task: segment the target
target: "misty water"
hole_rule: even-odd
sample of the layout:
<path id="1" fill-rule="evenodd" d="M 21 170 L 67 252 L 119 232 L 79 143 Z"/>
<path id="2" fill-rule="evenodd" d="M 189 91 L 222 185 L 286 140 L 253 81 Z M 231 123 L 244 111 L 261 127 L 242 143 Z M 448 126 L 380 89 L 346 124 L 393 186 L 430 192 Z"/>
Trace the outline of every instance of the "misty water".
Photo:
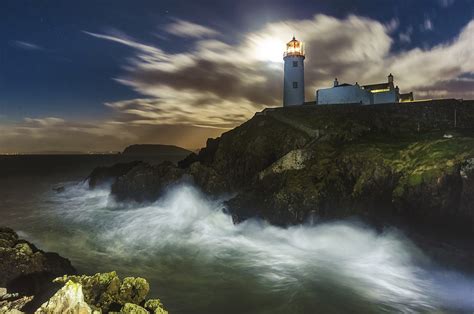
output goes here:
<path id="1" fill-rule="evenodd" d="M 151 296 L 160 297 L 170 313 L 350 313 L 408 312 L 474 312 L 474 278 L 470 275 L 440 266 L 429 258 L 397 229 L 388 228 L 381 232 L 359 223 L 346 221 L 281 228 L 253 220 L 237 225 L 224 213 L 222 200 L 210 199 L 191 185 L 174 186 L 164 197 L 152 204 L 118 204 L 111 198 L 107 186 L 91 192 L 77 167 L 72 167 L 69 172 L 62 169 L 59 173 L 35 176 L 4 176 L 1 181 L 0 202 L 1 224 L 12 227 L 43 250 L 54 251 L 70 259 L 80 273 L 91 273 L 115 270 L 122 276 L 144 276 L 151 283 Z M 65 191 L 58 193 L 52 189 L 56 186 L 65 186 Z"/>

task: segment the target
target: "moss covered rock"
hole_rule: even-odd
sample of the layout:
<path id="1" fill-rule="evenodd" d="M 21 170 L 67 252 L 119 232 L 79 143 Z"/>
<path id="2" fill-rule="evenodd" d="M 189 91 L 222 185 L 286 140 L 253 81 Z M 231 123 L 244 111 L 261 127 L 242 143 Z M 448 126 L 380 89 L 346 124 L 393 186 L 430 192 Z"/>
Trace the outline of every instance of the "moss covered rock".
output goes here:
<path id="1" fill-rule="evenodd" d="M 109 310 L 111 306 L 115 303 L 121 304 L 119 296 L 121 282 L 116 272 L 111 272 L 107 273 L 99 273 L 92 276 L 83 275 L 79 276 L 65 276 L 57 278 L 53 281 L 64 284 L 70 281 L 81 285 L 83 289 L 85 301 L 95 309 L 101 309 L 105 311 Z"/>
<path id="2" fill-rule="evenodd" d="M 37 294 L 51 287 L 51 280 L 56 277 L 66 274 L 74 274 L 75 270 L 71 265 L 70 261 L 54 253 L 43 252 L 27 241 L 20 239 L 16 233 L 11 229 L 0 226 L 0 287 L 6 287 L 11 290 L 27 295 Z"/>
<path id="3" fill-rule="evenodd" d="M 81 285 L 84 293 L 84 300 L 90 305 L 92 309 L 99 310 L 106 312 L 113 311 L 118 311 L 126 305 L 132 310 L 137 308 L 126 304 L 146 304 L 145 301 L 150 289 L 148 282 L 144 278 L 136 277 L 125 277 L 122 282 L 115 271 L 107 273 L 100 273 L 90 276 L 85 275 L 77 276 L 65 276 L 54 279 L 56 283 L 62 283 L 73 282 Z M 163 308 L 160 302 L 158 307 Z"/>
<path id="4" fill-rule="evenodd" d="M 148 282 L 144 279 L 139 277 L 138 278 L 132 277 L 125 277 L 120 287 L 119 296 L 119 303 L 128 303 L 126 302 L 135 303 L 140 303 L 144 301 L 149 292 L 149 286 Z"/>
<path id="5" fill-rule="evenodd" d="M 130 303 L 126 303 L 122 308 L 119 313 L 128 314 L 148 314 L 149 312 L 144 308 L 138 305 Z"/>
<path id="6" fill-rule="evenodd" d="M 161 314 L 168 314 L 168 311 L 165 310 L 163 305 L 161 301 L 158 299 L 150 299 L 145 302 L 144 306 L 150 313 Z"/>

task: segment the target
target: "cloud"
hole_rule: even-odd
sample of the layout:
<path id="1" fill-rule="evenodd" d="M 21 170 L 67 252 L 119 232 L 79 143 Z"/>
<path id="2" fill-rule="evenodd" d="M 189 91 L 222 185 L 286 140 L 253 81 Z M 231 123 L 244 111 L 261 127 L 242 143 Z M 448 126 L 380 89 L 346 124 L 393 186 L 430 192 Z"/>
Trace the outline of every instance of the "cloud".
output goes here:
<path id="1" fill-rule="evenodd" d="M 219 32 L 215 30 L 205 26 L 198 24 L 193 23 L 179 19 L 165 27 L 167 32 L 176 36 L 183 37 L 201 38 L 206 37 L 211 37 L 219 34 Z"/>
<path id="2" fill-rule="evenodd" d="M 39 118 L 31 118 L 27 117 L 23 119 L 26 123 L 32 126 L 36 126 L 45 127 L 55 126 L 64 124 L 65 120 L 64 120 L 60 118 L 53 117 Z"/>
<path id="3" fill-rule="evenodd" d="M 128 145 L 138 143 L 152 143 L 173 144 L 192 149 L 196 149 L 202 145 L 202 139 L 218 136 L 224 130 L 189 126 L 181 124 L 169 125 L 150 124 L 146 125 L 123 123 L 116 121 L 91 121 L 87 123 L 72 121 L 59 118 L 47 117 L 49 118 L 29 118 L 22 121 L 0 124 L 0 153 L 47 151 L 79 151 L 86 152 L 91 151 L 95 152 L 114 151 L 121 150 Z"/>
<path id="4" fill-rule="evenodd" d="M 400 23 L 399 19 L 397 18 L 392 18 L 385 26 L 386 28 L 389 33 L 394 32 L 399 27 Z"/>
<path id="5" fill-rule="evenodd" d="M 410 43 L 411 41 L 411 36 L 413 32 L 413 28 L 414 27 L 410 26 L 405 30 L 407 31 L 399 33 L 399 38 L 400 42 L 405 43 Z"/>
<path id="6" fill-rule="evenodd" d="M 45 50 L 44 48 L 38 45 L 34 44 L 30 42 L 16 40 L 12 42 L 12 45 L 18 48 L 26 50 L 35 51 L 33 50 L 41 51 Z"/>
<path id="7" fill-rule="evenodd" d="M 456 1 L 454 0 L 438 0 L 438 2 L 441 6 L 445 8 L 450 6 Z"/>
<path id="8" fill-rule="evenodd" d="M 469 99 L 474 99 L 474 79 L 468 78 L 459 77 L 450 80 L 446 80 L 440 81 L 430 86 L 426 86 L 418 89 L 417 93 L 421 96 L 425 98 L 431 98 L 448 97 L 451 95 L 456 94 L 463 95 L 464 98 Z"/>
<path id="9" fill-rule="evenodd" d="M 434 29 L 434 27 L 432 22 L 430 18 L 426 18 L 422 26 L 421 27 L 422 31 L 430 31 Z"/>
<path id="10" fill-rule="evenodd" d="M 111 41 L 143 51 L 151 54 L 164 56 L 164 53 L 159 49 L 152 46 L 140 43 L 122 34 L 118 35 L 111 35 L 101 34 L 85 31 L 81 31 L 86 34 L 97 38 L 104 39 Z"/>

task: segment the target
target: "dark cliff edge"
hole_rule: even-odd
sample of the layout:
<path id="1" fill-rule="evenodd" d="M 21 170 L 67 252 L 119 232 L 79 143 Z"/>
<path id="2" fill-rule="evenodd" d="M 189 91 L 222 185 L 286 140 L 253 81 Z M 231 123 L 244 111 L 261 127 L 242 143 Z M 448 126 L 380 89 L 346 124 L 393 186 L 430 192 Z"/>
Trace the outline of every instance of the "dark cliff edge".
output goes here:
<path id="1" fill-rule="evenodd" d="M 177 146 L 172 145 L 154 144 L 134 144 L 126 147 L 122 153 L 122 155 L 127 156 L 141 156 L 139 157 L 148 156 L 152 156 L 183 155 L 183 158 L 192 152 L 188 150 Z"/>
<path id="2" fill-rule="evenodd" d="M 154 201 L 172 184 L 184 181 L 192 181 L 206 193 L 213 195 L 236 195 L 225 203 L 236 224 L 254 216 L 274 224 L 284 226 L 303 223 L 309 219 L 319 221 L 351 217 L 360 217 L 376 223 L 397 222 L 422 228 L 473 233 L 474 217 L 474 102 L 448 99 L 421 102 L 365 106 L 357 105 L 301 106 L 285 108 L 270 108 L 256 114 L 253 118 L 218 138 L 208 140 L 206 146 L 197 154 L 191 153 L 176 166 L 170 163 L 156 165 L 140 164 L 116 177 L 112 185 L 112 194 L 119 200 Z"/>

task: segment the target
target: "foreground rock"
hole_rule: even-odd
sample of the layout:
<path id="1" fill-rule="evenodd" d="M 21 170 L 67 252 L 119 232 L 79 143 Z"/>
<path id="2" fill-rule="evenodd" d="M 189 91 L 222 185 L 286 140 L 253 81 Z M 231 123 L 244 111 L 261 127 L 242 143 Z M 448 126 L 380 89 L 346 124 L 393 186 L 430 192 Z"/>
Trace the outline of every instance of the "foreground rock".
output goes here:
<path id="1" fill-rule="evenodd" d="M 149 290 L 149 284 L 144 278 L 127 277 L 121 280 L 114 271 L 109 273 L 99 273 L 92 276 L 63 276 L 54 280 L 56 283 L 65 284 L 53 297 L 42 305 L 35 313 L 107 313 L 111 312 L 130 313 L 157 313 L 164 314 L 168 313 L 163 307 L 162 302 L 158 299 L 152 299 L 146 300 Z"/>
<path id="2" fill-rule="evenodd" d="M 41 251 L 32 244 L 27 241 L 20 239 L 16 233 L 11 229 L 0 226 L 0 287 L 6 287 L 10 290 L 27 295 L 36 295 L 51 288 L 51 282 L 55 277 L 67 274 L 75 274 L 76 272 L 69 261 L 55 253 Z"/>
<path id="3" fill-rule="evenodd" d="M 34 312 L 38 314 L 59 313 L 76 313 L 81 314 L 92 313 L 92 310 L 88 304 L 84 301 L 84 297 L 81 285 L 73 282 L 69 280 L 68 282 L 45 303 L 41 307 Z"/>
<path id="4" fill-rule="evenodd" d="M 207 193 L 214 195 L 228 193 L 237 195 L 228 201 L 226 206 L 236 224 L 252 217 L 259 217 L 278 225 L 298 224 L 310 219 L 331 219 L 355 216 L 383 222 L 399 220 L 421 226 L 442 228 L 473 233 L 474 216 L 474 101 L 443 100 L 417 103 L 364 106 L 351 105 L 329 106 L 300 106 L 292 108 L 267 109 L 240 126 L 224 134 L 220 138 L 208 140 L 206 147 L 197 154 L 191 154 L 177 165 L 163 164 L 158 166 L 140 165 L 116 179 L 111 192 L 120 200 L 154 201 L 172 184 L 188 180 L 193 182 Z"/>
<path id="5" fill-rule="evenodd" d="M 119 311 L 123 313 L 155 313 L 164 314 L 168 313 L 159 299 L 146 299 L 150 289 L 148 283 L 144 278 L 127 277 L 121 280 L 115 272 L 105 273 L 99 273 L 92 276 L 80 275 L 73 275 L 77 273 L 68 260 L 55 253 L 46 253 L 38 249 L 32 244 L 24 240 L 19 239 L 17 234 L 11 229 L 0 226 L 0 313 L 21 313 L 25 312 L 46 313 L 107 313 L 113 311 Z"/>
<path id="6" fill-rule="evenodd" d="M 92 276 L 65 276 L 54 279 L 56 283 L 62 284 L 62 288 L 55 292 L 53 296 L 33 312 L 37 314 L 68 313 L 73 314 L 106 313 L 116 312 L 121 313 L 145 313 L 166 314 L 168 313 L 159 299 L 150 299 L 146 300 L 149 290 L 149 284 L 144 278 L 126 277 L 122 282 L 115 272 L 109 273 L 99 273 Z M 33 298 L 32 296 L 20 296 L 17 294 L 8 294 L 5 288 L 0 288 L 0 313 L 23 313 L 22 311 Z"/>
<path id="7" fill-rule="evenodd" d="M 7 288 L 0 288 L 0 313 L 21 313 L 22 309 L 34 298 L 31 296 L 21 296 L 17 293 L 8 293 Z"/>

